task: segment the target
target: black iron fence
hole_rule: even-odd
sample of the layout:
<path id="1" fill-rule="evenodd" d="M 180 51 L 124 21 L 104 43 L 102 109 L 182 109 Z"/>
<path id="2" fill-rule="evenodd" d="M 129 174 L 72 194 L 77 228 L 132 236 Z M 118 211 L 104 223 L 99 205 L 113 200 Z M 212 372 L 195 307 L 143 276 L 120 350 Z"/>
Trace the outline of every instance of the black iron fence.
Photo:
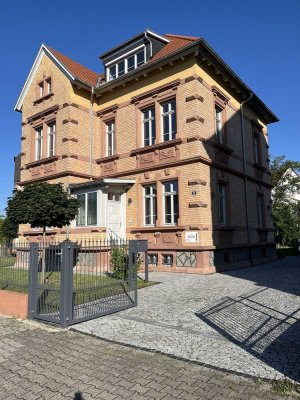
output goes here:
<path id="1" fill-rule="evenodd" d="M 76 323 L 136 306 L 137 302 L 137 274 L 140 262 L 140 254 L 147 252 L 147 241 L 122 241 L 108 239 L 110 240 L 96 240 L 73 242 L 67 240 L 61 243 L 30 243 L 29 312 L 29 317 L 59 324 L 64 327 Z"/>
<path id="2" fill-rule="evenodd" d="M 28 282 L 29 270 L 29 257 L 30 251 L 28 242 L 20 242 L 16 243 L 11 242 L 2 244 L 0 246 L 0 290 L 5 290 L 17 292 L 23 292 L 27 293 L 29 281 Z"/>
<path id="3" fill-rule="evenodd" d="M 137 302 L 137 276 L 141 262 L 144 262 L 143 268 L 146 272 L 145 276 L 147 281 L 147 241 L 139 241 L 135 240 L 127 241 L 112 238 L 105 240 L 71 241 L 67 240 L 62 242 L 48 241 L 40 241 L 36 243 L 23 242 L 11 243 L 0 246 L 0 290 L 29 293 L 29 317 L 59 324 L 63 327 L 79 322 L 136 306 Z"/>

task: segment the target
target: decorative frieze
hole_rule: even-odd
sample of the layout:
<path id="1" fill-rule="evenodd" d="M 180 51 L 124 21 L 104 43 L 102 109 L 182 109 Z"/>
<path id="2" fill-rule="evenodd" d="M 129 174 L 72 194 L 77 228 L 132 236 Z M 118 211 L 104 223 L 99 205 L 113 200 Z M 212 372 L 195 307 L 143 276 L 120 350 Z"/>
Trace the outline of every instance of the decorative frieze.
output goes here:
<path id="1" fill-rule="evenodd" d="M 30 168 L 31 176 L 33 177 L 37 177 L 51 175 L 55 173 L 56 173 L 56 162 L 51 162 L 53 163 L 49 163 L 41 165 L 40 165 Z"/>

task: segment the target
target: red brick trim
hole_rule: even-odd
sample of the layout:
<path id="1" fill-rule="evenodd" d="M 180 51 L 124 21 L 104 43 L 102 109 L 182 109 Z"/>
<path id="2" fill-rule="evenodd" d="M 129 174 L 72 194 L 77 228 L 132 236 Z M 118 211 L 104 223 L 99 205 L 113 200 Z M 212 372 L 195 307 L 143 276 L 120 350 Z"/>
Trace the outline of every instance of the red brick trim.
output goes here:
<path id="1" fill-rule="evenodd" d="M 50 98 L 54 95 L 53 91 L 52 93 L 49 93 L 33 101 L 34 106 L 35 105 L 40 103 Z"/>
<path id="2" fill-rule="evenodd" d="M 178 166 L 191 163 L 200 162 L 220 170 L 226 171 L 236 176 L 243 177 L 241 178 L 247 177 L 251 181 L 261 184 L 265 187 L 272 188 L 272 185 L 262 180 L 231 168 L 228 166 L 216 161 L 211 160 L 201 156 L 197 156 L 193 157 L 179 160 L 172 161 L 172 167 Z M 155 165 L 156 166 L 151 165 L 150 167 L 137 168 L 130 170 L 125 171 L 121 171 L 105 176 L 108 177 L 118 177 L 132 175 L 147 172 L 147 171 L 152 172 L 159 169 L 170 167 L 170 165 L 166 163 L 165 164 Z"/>
<path id="3" fill-rule="evenodd" d="M 147 91 L 139 95 L 132 97 L 131 100 L 132 103 L 136 103 L 147 97 L 151 96 L 155 96 L 155 97 L 161 92 L 165 91 L 169 89 L 175 89 L 180 85 L 181 81 L 181 79 L 177 79 L 164 85 L 159 86 L 154 89 Z"/>
<path id="4" fill-rule="evenodd" d="M 74 143 L 78 143 L 78 139 L 74 137 L 67 136 L 67 137 L 62 138 L 62 142 L 71 141 L 76 142 Z"/>
<path id="5" fill-rule="evenodd" d="M 100 110 L 96 112 L 96 115 L 101 117 L 105 114 L 115 113 L 119 107 L 119 104 L 115 103 L 117 104 L 114 104 L 104 109 Z"/>
<path id="6" fill-rule="evenodd" d="M 95 160 L 97 164 L 101 163 L 110 162 L 116 160 L 120 158 L 120 155 L 118 154 L 113 154 L 113 155 L 105 157 L 100 158 Z"/>
<path id="7" fill-rule="evenodd" d="M 196 208 L 200 207 L 203 208 L 207 208 L 207 203 L 206 203 L 199 201 L 201 202 L 190 202 L 189 204 L 189 208 Z"/>
<path id="8" fill-rule="evenodd" d="M 200 185 L 206 186 L 207 182 L 204 181 L 200 179 L 192 179 L 194 180 L 189 180 L 188 182 L 188 186 L 197 185 L 199 184 Z"/>
<path id="9" fill-rule="evenodd" d="M 57 104 L 53 106 L 31 116 L 27 118 L 27 122 L 29 123 L 33 121 L 43 117 L 51 113 L 55 113 L 59 110 L 60 106 Z"/>
<path id="10" fill-rule="evenodd" d="M 130 153 L 131 156 L 142 153 L 149 152 L 162 148 L 164 148 L 180 144 L 182 143 L 182 139 L 178 138 L 179 139 L 176 139 L 168 141 L 158 143 L 151 146 L 141 147 L 137 149 L 132 150 Z"/>
<path id="11" fill-rule="evenodd" d="M 51 162 L 55 161 L 59 159 L 59 156 L 54 156 L 50 157 L 44 158 L 43 159 L 32 162 L 25 164 L 25 167 L 26 169 L 37 166 Z"/>
<path id="12" fill-rule="evenodd" d="M 186 102 L 187 102 L 195 100 L 199 100 L 197 101 L 203 102 L 204 100 L 204 98 L 198 94 L 194 94 L 196 95 L 193 95 L 186 97 Z"/>
<path id="13" fill-rule="evenodd" d="M 196 115 L 197 116 L 193 116 L 186 119 L 186 123 L 194 122 L 195 121 L 200 121 L 198 122 L 204 123 L 204 121 L 205 121 L 203 117 Z"/>
<path id="14" fill-rule="evenodd" d="M 223 105 L 228 103 L 230 99 L 230 98 L 225 95 L 219 88 L 214 85 L 211 88 L 211 90 L 216 98 L 217 98 L 222 101 Z"/>
<path id="15" fill-rule="evenodd" d="M 49 175 L 28 180 L 19 182 L 20 187 L 21 186 L 32 183 L 33 182 L 47 181 L 63 177 L 68 176 L 73 176 L 75 177 L 88 179 L 99 180 L 99 177 L 93 176 L 87 174 L 83 174 L 71 171 L 66 171 L 58 173 L 51 175 Z"/>
<path id="16" fill-rule="evenodd" d="M 78 125 L 79 121 L 78 123 L 78 120 L 73 119 L 69 118 L 68 119 L 64 119 L 62 122 L 63 124 L 74 123 L 72 124 Z"/>

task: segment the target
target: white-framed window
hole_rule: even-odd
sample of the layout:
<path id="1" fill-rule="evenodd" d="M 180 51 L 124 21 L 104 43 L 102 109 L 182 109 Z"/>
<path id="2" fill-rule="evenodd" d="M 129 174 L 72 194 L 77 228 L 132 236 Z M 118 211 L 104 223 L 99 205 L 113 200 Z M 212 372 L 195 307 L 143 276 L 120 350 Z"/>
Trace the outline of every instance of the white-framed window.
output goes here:
<path id="1" fill-rule="evenodd" d="M 218 199 L 219 217 L 219 221 L 220 225 L 226 225 L 227 221 L 226 202 L 226 192 L 227 188 L 225 183 L 219 182 L 218 185 Z"/>
<path id="2" fill-rule="evenodd" d="M 106 124 L 106 155 L 109 156 L 113 155 L 115 152 L 115 122 L 113 121 L 111 121 Z"/>
<path id="3" fill-rule="evenodd" d="M 215 106 L 215 131 L 216 139 L 221 143 L 223 143 L 223 119 L 223 109 L 220 107 L 216 105 Z"/>
<path id="4" fill-rule="evenodd" d="M 39 97 L 43 97 L 44 95 L 44 81 L 40 83 L 39 83 L 38 87 L 39 93 Z"/>
<path id="5" fill-rule="evenodd" d="M 97 192 L 89 192 L 85 193 L 81 193 L 76 195 L 77 197 L 80 201 L 80 205 L 76 219 L 76 225 L 79 226 L 93 226 L 97 225 Z"/>
<path id="6" fill-rule="evenodd" d="M 176 135 L 176 101 L 177 100 L 173 99 L 161 104 L 162 127 L 162 139 L 163 141 L 167 141 L 175 139 Z"/>
<path id="7" fill-rule="evenodd" d="M 107 80 L 111 81 L 139 67 L 145 63 L 146 56 L 146 52 L 145 47 L 144 48 L 134 54 L 131 54 L 126 57 L 123 58 L 119 61 L 107 67 Z"/>
<path id="8" fill-rule="evenodd" d="M 263 195 L 260 193 L 258 193 L 257 196 L 257 224 L 258 228 L 262 228 L 264 223 L 263 216 Z"/>
<path id="9" fill-rule="evenodd" d="M 253 137 L 253 149 L 254 161 L 255 163 L 259 163 L 260 161 L 260 146 L 259 137 L 257 133 L 255 133 Z"/>
<path id="10" fill-rule="evenodd" d="M 36 141 L 35 149 L 36 151 L 36 161 L 41 160 L 42 156 L 43 144 L 43 127 L 39 127 L 35 129 Z"/>
<path id="11" fill-rule="evenodd" d="M 143 187 L 144 191 L 144 224 L 147 225 L 155 226 L 156 224 L 157 212 L 157 193 L 156 186 L 155 184 L 151 184 Z"/>
<path id="12" fill-rule="evenodd" d="M 50 94 L 52 91 L 52 83 L 51 78 L 49 78 L 46 80 L 47 90 L 47 94 Z"/>
<path id="13" fill-rule="evenodd" d="M 55 122 L 50 122 L 47 127 L 48 131 L 47 150 L 47 153 L 48 157 L 51 157 L 55 155 L 55 146 L 56 130 L 56 126 Z"/>
<path id="14" fill-rule="evenodd" d="M 163 183 L 163 198 L 164 220 L 164 224 L 167 225 L 176 225 L 178 220 L 179 215 L 178 192 L 178 182 L 179 181 L 175 180 L 174 181 L 170 181 L 166 182 Z"/>
<path id="15" fill-rule="evenodd" d="M 143 142 L 144 146 L 149 146 L 154 144 L 155 142 L 156 133 L 155 118 L 155 109 L 153 106 L 142 111 L 142 124 L 143 138 Z"/>

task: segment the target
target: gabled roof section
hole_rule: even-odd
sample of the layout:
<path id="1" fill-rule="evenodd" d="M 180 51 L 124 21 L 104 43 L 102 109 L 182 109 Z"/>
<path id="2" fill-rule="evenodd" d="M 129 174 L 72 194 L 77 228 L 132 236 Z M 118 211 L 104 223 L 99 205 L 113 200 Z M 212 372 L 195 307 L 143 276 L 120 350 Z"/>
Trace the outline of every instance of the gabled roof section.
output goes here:
<path id="1" fill-rule="evenodd" d="M 70 81 L 75 82 L 77 81 L 80 82 L 88 87 L 92 87 L 96 86 L 99 77 L 101 77 L 101 74 L 98 74 L 66 56 L 54 49 L 43 44 L 42 44 L 35 60 L 24 85 L 21 92 L 14 109 L 16 111 L 21 111 L 24 99 L 32 82 L 40 64 L 42 59 L 45 54 L 50 58 L 65 75 Z"/>
<path id="2" fill-rule="evenodd" d="M 59 60 L 61 64 L 65 66 L 65 67 L 76 79 L 88 84 L 88 85 L 95 86 L 98 80 L 99 76 L 100 75 L 95 72 L 75 61 L 64 55 L 58 51 L 50 47 L 48 47 L 49 51 Z"/>
<path id="3" fill-rule="evenodd" d="M 199 37 L 195 37 L 178 35 L 168 34 L 163 35 L 168 39 L 169 39 L 169 43 L 168 43 L 149 60 L 149 62 L 152 62 L 171 54 L 176 51 L 184 48 L 184 47 L 189 45 L 195 42 L 200 39 Z"/>

